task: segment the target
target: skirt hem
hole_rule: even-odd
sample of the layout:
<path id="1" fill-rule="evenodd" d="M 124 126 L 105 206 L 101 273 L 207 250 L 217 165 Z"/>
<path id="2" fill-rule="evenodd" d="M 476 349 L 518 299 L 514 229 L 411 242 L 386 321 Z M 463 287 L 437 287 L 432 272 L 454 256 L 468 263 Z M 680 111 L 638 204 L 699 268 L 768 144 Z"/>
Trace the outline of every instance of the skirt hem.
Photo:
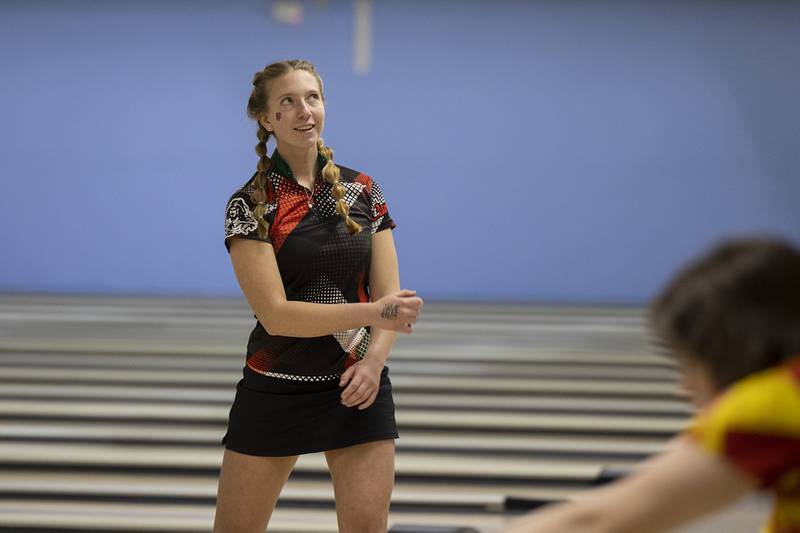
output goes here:
<path id="1" fill-rule="evenodd" d="M 224 441 L 224 448 L 241 454 L 260 457 L 286 457 L 323 452 L 350 447 L 356 445 L 385 440 L 394 440 L 400 437 L 397 433 L 390 433 L 371 436 L 363 437 L 342 443 L 337 443 L 331 446 L 316 447 L 312 446 L 307 446 L 303 448 L 293 449 L 267 450 L 268 451 L 259 450 L 245 449 L 246 447 L 233 446 Z"/>

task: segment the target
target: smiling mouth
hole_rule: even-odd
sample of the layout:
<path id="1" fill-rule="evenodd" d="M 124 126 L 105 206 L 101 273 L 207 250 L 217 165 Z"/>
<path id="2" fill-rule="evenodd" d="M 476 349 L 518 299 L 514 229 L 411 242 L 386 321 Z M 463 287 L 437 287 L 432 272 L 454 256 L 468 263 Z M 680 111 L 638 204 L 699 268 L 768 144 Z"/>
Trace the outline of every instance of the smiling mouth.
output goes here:
<path id="1" fill-rule="evenodd" d="M 303 132 L 307 132 L 311 131 L 314 127 L 314 125 L 310 125 L 301 127 L 297 128 L 293 128 L 297 131 Z"/>

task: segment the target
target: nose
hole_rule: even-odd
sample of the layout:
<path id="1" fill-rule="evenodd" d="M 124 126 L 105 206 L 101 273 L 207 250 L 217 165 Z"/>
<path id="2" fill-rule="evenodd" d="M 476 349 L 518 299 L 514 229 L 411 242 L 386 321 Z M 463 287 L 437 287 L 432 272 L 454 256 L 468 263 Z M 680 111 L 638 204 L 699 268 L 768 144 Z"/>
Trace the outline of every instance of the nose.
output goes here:
<path id="1" fill-rule="evenodd" d="M 310 115 L 311 111 L 309 106 L 305 100 L 301 99 L 300 101 L 299 99 L 298 110 L 298 118 L 301 118 Z"/>

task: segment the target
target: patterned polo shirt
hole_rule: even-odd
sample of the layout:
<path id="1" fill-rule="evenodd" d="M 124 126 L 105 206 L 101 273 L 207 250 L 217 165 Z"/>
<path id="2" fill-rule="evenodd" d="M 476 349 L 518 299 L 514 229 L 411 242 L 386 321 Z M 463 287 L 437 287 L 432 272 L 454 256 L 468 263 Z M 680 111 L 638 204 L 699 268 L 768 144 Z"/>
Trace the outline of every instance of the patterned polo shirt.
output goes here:
<path id="1" fill-rule="evenodd" d="M 696 418 L 688 434 L 709 453 L 723 458 L 750 477 L 760 488 L 771 491 L 775 497 L 773 512 L 761 533 L 800 533 L 800 357 L 796 357 L 782 365 L 753 374 L 735 383 Z"/>
<path id="2" fill-rule="evenodd" d="M 260 239 L 252 212 L 255 206 L 250 196 L 254 189 L 254 176 L 230 197 L 225 212 L 225 244 L 230 250 L 230 238 L 237 237 L 263 241 L 273 246 L 287 300 L 326 304 L 370 302 L 369 275 L 371 255 L 371 238 L 376 232 L 395 228 L 380 187 L 370 176 L 339 165 L 340 183 L 346 188 L 345 199 L 350 208 L 350 216 L 364 228 L 359 234 L 351 235 L 340 215 L 336 213 L 330 185 L 318 173 L 313 192 L 298 184 L 285 160 L 275 151 L 271 158 L 272 164 L 267 176 L 268 187 L 265 219 L 270 224 L 266 239 Z M 246 363 L 249 368 L 261 374 L 279 378 L 304 381 L 324 381 L 337 379 L 346 368 L 364 356 L 369 345 L 370 333 L 368 326 L 314 338 L 300 338 L 272 335 L 257 321 L 248 341 Z M 322 168 L 327 161 L 320 154 L 317 167 Z"/>

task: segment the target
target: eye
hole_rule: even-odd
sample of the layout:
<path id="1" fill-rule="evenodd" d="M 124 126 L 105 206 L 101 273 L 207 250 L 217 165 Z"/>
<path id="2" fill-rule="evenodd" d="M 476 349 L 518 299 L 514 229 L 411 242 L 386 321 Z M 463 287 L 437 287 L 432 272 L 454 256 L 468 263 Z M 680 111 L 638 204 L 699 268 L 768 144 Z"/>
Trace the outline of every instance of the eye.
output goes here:
<path id="1" fill-rule="evenodd" d="M 321 99 L 320 95 L 317 93 L 312 93 L 308 96 L 309 100 L 313 100 L 317 101 Z"/>
<path id="2" fill-rule="evenodd" d="M 290 104 L 292 103 L 292 99 L 290 96 L 286 96 L 282 98 L 281 97 L 280 104 L 282 105 L 286 104 Z"/>

